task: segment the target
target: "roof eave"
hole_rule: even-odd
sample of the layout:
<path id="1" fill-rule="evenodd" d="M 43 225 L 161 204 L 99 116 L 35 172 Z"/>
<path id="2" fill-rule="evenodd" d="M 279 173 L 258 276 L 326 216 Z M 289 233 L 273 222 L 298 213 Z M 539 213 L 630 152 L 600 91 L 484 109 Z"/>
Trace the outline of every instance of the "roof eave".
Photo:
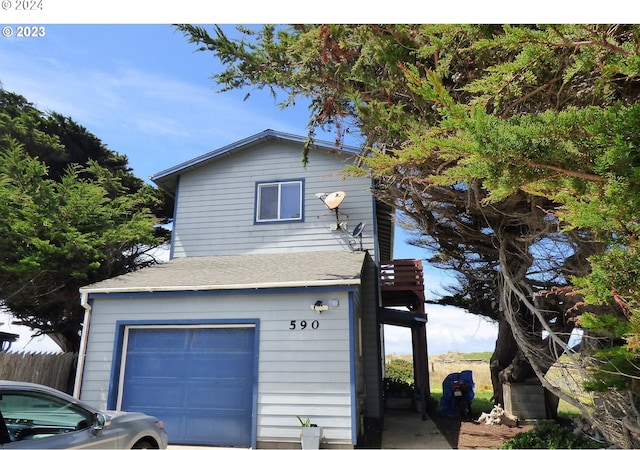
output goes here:
<path id="1" fill-rule="evenodd" d="M 347 286 L 357 286 L 361 284 L 360 278 L 353 278 L 351 279 L 323 280 L 280 282 L 257 283 L 237 284 L 215 285 L 194 285 L 162 286 L 147 286 L 108 288 L 79 288 L 80 293 L 85 295 L 100 294 L 133 293 L 175 292 L 211 291 L 228 290 L 263 289 L 284 288 L 297 288 L 338 286 L 342 287 Z"/>
<path id="2" fill-rule="evenodd" d="M 183 172 L 197 167 L 223 155 L 228 155 L 262 140 L 273 139 L 279 139 L 304 144 L 307 138 L 302 136 L 271 130 L 268 129 L 260 133 L 253 135 L 230 144 L 159 172 L 150 177 L 151 181 L 161 187 L 171 186 L 173 179 Z M 358 154 L 360 150 L 356 147 L 350 146 L 337 147 L 333 144 L 327 141 L 321 140 L 314 140 L 314 147 L 319 148 L 336 151 L 341 151 L 352 154 Z"/>

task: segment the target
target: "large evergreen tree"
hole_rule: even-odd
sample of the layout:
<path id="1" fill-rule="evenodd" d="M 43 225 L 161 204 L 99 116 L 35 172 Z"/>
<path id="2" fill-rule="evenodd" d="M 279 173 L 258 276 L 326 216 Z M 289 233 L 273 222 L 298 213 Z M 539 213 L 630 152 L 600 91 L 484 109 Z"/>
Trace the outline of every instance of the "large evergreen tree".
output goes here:
<path id="1" fill-rule="evenodd" d="M 462 25 L 301 25 L 286 27 L 239 28 L 241 38 L 231 38 L 218 26 L 210 33 L 204 28 L 186 25 L 177 27 L 203 51 L 211 51 L 224 67 L 214 78 L 223 89 L 263 88 L 286 94 L 280 106 L 292 105 L 299 96 L 310 98 L 310 138 L 318 127 L 334 129 L 339 143 L 347 132 L 362 132 L 364 168 L 354 167 L 350 172 L 377 178 L 376 196 L 402 210 L 421 234 L 416 243 L 434 250 L 434 262 L 459 273 L 460 289 L 440 301 L 500 320 L 500 334 L 491 367 L 496 373 L 495 395 L 501 397 L 500 381 L 519 381 L 535 373 L 551 391 L 564 395 L 560 388 L 545 378 L 546 371 L 565 350 L 571 332 L 577 324 L 587 328 L 607 350 L 592 350 L 591 358 L 573 359 L 592 387 L 603 391 L 604 410 L 596 412 L 569 396 L 612 442 L 626 446 L 635 435 L 632 422 L 639 418 L 637 403 L 638 299 L 634 281 L 637 270 L 638 165 L 637 102 L 640 89 L 640 27 L 633 25 L 563 25 L 532 26 Z"/>
<path id="2" fill-rule="evenodd" d="M 84 310 L 79 303 L 78 289 L 83 285 L 132 271 L 155 262 L 147 252 L 166 240 L 165 232 L 155 226 L 159 221 L 151 211 L 161 211 L 162 200 L 156 191 L 134 176 L 128 167 L 126 158 L 107 149 L 98 138 L 70 119 L 55 113 L 47 114 L 40 111 L 20 95 L 0 90 L 0 216 L 0 297 L 3 307 L 14 315 L 20 322 L 42 334 L 50 335 L 64 351 L 78 351 Z"/>

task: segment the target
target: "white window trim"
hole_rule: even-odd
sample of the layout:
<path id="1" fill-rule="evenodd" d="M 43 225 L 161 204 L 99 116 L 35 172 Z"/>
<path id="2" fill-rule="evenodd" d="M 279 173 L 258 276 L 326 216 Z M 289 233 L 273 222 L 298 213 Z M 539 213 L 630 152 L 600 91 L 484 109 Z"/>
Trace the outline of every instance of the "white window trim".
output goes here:
<path id="1" fill-rule="evenodd" d="M 274 181 L 256 182 L 255 224 L 293 222 L 302 222 L 304 218 L 303 208 L 304 200 L 304 182 L 300 179 L 293 180 L 282 180 Z M 281 190 L 283 185 L 290 185 L 296 183 L 299 187 L 299 217 L 295 218 L 280 218 L 281 208 Z M 278 188 L 277 213 L 278 217 L 274 219 L 260 219 L 261 193 L 261 187 L 277 186 Z"/>

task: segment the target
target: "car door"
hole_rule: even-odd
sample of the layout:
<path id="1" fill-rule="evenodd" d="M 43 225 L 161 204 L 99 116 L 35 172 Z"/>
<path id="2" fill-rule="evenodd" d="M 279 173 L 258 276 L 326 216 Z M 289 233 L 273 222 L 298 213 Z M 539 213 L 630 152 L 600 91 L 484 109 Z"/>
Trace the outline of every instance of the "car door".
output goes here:
<path id="1" fill-rule="evenodd" d="M 97 419 L 96 413 L 64 399 L 47 393 L 18 390 L 5 390 L 0 392 L 0 411 L 8 432 L 8 442 L 2 443 L 2 448 L 9 449 L 23 449 L 118 448 L 118 434 L 116 430 L 106 427 L 97 433 L 93 430 Z"/>

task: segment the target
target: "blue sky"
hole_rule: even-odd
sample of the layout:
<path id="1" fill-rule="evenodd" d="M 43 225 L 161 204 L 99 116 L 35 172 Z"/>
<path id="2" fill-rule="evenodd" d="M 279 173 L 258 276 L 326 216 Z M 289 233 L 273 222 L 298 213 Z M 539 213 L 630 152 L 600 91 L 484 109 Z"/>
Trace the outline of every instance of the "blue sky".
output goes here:
<path id="1" fill-rule="evenodd" d="M 266 129 L 305 135 L 308 116 L 304 101 L 291 110 L 280 110 L 267 92 L 254 91 L 246 102 L 244 92 L 217 93 L 217 88 L 209 77 L 215 70 L 217 64 L 210 53 L 196 52 L 183 35 L 167 24 L 124 25 L 76 24 L 58 25 L 46 25 L 45 36 L 36 38 L 0 37 L 0 81 L 4 89 L 23 95 L 40 110 L 57 112 L 70 117 L 96 135 L 111 149 L 128 157 L 130 166 L 138 177 L 145 179 L 162 170 Z M 429 315 L 428 336 L 429 354 L 437 354 L 452 351 L 491 351 L 495 343 L 496 327 L 482 319 L 455 308 L 427 306 Z M 411 352 L 409 331 L 398 327 L 386 327 L 386 353 L 407 353 Z M 395 258 L 420 258 L 426 257 L 424 250 L 407 245 L 405 231 L 398 229 Z M 452 282 L 447 274 L 425 267 L 427 294 Z M 42 347 L 43 343 L 31 342 L 27 348 Z"/>

